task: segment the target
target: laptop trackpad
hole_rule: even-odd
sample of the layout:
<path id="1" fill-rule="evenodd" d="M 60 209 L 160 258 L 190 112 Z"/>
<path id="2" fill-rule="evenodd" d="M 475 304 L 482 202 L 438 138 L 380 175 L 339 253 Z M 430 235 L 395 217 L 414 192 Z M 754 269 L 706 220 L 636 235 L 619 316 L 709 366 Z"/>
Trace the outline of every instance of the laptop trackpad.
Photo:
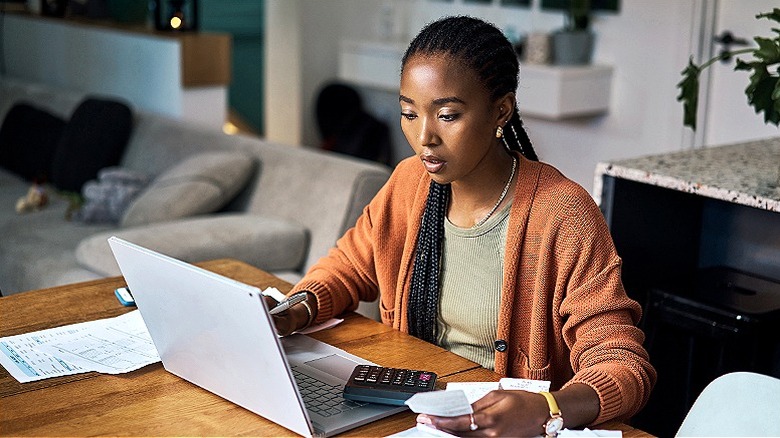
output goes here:
<path id="1" fill-rule="evenodd" d="M 306 362 L 305 364 L 318 370 L 345 381 L 349 379 L 354 368 L 358 363 L 352 360 L 337 354 L 333 354 L 328 356 Z"/>

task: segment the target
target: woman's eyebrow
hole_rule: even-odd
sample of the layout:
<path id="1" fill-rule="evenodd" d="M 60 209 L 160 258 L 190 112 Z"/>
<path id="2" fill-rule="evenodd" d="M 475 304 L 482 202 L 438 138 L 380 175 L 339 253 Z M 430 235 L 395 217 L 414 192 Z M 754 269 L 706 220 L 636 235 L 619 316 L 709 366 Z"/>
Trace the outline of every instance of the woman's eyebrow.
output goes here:
<path id="1" fill-rule="evenodd" d="M 444 97 L 433 100 L 433 104 L 437 105 L 441 105 L 449 103 L 456 103 L 465 104 L 465 101 L 455 96 L 449 97 Z M 413 99 L 410 98 L 403 95 L 399 95 L 399 101 L 411 104 L 415 103 Z"/>
<path id="2" fill-rule="evenodd" d="M 465 104 L 465 102 L 461 99 L 457 97 L 453 96 L 449 97 L 447 97 L 439 98 L 434 100 L 433 103 L 437 105 L 441 105 L 449 103 L 456 103 Z"/>

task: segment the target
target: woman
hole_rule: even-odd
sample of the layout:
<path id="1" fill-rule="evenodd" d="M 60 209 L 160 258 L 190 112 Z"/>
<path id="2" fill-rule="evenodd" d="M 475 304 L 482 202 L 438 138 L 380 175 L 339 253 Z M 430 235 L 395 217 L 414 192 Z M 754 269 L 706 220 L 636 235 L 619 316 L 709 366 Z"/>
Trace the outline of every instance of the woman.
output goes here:
<path id="1" fill-rule="evenodd" d="M 550 166 L 538 162 L 516 108 L 518 62 L 510 43 L 494 26 L 470 17 L 449 17 L 427 25 L 411 43 L 403 59 L 400 89 L 401 127 L 416 156 L 400 162 L 388 182 L 329 254 L 317 263 L 295 287 L 293 292 L 307 291 L 307 301 L 276 317 L 278 331 L 285 334 L 355 308 L 360 300 L 372 301 L 379 295 L 382 322 L 475 361 L 505 376 L 549 380 L 566 428 L 630 417 L 644 405 L 656 376 L 641 345 L 644 335 L 635 325 L 642 309 L 627 297 L 620 280 L 621 263 L 599 209 L 585 191 Z M 546 396 L 522 391 L 493 391 L 473 404 L 474 414 L 449 418 L 420 415 L 417 420 L 459 435 L 529 436 L 542 434 L 544 424 L 552 435 L 561 424 Z"/>

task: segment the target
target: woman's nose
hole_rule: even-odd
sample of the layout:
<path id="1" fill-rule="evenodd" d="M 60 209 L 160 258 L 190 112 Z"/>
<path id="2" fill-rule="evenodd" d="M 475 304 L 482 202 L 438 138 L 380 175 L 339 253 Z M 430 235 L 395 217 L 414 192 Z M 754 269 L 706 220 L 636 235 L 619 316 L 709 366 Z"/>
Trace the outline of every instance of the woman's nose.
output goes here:
<path id="1" fill-rule="evenodd" d="M 421 125 L 420 130 L 418 134 L 418 141 L 421 146 L 429 146 L 437 144 L 437 136 L 433 128 L 431 121 L 427 119 L 423 119 Z"/>

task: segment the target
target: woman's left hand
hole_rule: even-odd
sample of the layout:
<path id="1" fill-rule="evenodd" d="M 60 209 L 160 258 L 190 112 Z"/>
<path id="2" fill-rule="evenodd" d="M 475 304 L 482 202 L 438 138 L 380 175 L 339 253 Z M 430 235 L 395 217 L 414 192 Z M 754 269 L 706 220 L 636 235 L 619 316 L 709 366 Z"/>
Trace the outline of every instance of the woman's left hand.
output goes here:
<path id="1" fill-rule="evenodd" d="M 417 421 L 460 436 L 535 436 L 544 435 L 543 426 L 550 417 L 550 408 L 544 396 L 530 392 L 518 390 L 496 390 L 489 393 L 472 404 L 473 414 L 454 417 L 439 417 L 422 414 L 418 415 Z M 561 390 L 553 393 L 564 418 L 564 427 L 574 427 L 591 423 L 598 417 L 600 407 L 598 395 L 594 389 L 584 383 L 574 383 Z M 472 427 L 472 416 L 476 428 Z"/>
<path id="2" fill-rule="evenodd" d="M 452 417 L 440 417 L 423 414 L 418 415 L 417 422 L 429 425 L 441 430 L 460 436 L 537 436 L 543 434 L 543 426 L 549 416 L 549 407 L 544 397 L 535 393 L 517 390 L 510 391 L 502 390 L 494 390 L 472 404 L 473 412 L 473 421 L 477 428 L 473 430 L 471 414 Z"/>

